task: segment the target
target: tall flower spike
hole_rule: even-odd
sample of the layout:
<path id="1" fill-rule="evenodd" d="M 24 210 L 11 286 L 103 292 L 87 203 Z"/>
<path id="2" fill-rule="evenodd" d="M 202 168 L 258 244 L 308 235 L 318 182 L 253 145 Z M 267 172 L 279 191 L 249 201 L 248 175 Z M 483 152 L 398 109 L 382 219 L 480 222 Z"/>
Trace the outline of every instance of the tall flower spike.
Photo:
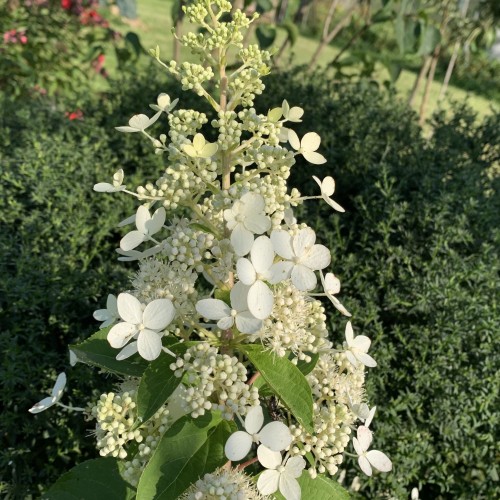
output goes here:
<path id="1" fill-rule="evenodd" d="M 266 446 L 260 445 L 257 451 L 259 462 L 267 469 L 258 476 L 257 487 L 260 492 L 265 495 L 271 495 L 279 490 L 286 500 L 300 500 L 301 496 L 301 489 L 297 480 L 301 475 L 306 465 L 305 460 L 300 456 L 296 456 L 286 459 L 282 463 L 282 458 L 280 453 L 269 450 Z"/>
<path id="2" fill-rule="evenodd" d="M 247 298 L 249 287 L 238 281 L 232 288 L 230 294 L 231 308 L 224 301 L 216 299 L 204 299 L 197 302 L 196 307 L 197 312 L 207 319 L 218 320 L 217 324 L 220 329 L 225 330 L 229 329 L 235 324 L 239 331 L 246 334 L 256 333 L 262 326 L 262 321 L 254 317 L 251 313 L 248 308 Z"/>
<path id="3" fill-rule="evenodd" d="M 39 413 L 45 410 L 58 403 L 62 396 L 63 391 L 66 385 L 66 376 L 64 372 L 61 372 L 58 376 L 50 396 L 43 399 L 37 403 L 31 408 L 28 411 L 34 414 Z"/>
<path id="4" fill-rule="evenodd" d="M 268 231 L 271 226 L 271 221 L 269 217 L 265 215 L 265 199 L 259 194 L 250 192 L 243 195 L 240 200 L 236 200 L 231 208 L 224 211 L 224 217 L 227 222 L 227 226 L 231 232 L 231 243 L 235 251 L 238 256 L 243 256 L 249 253 L 254 241 L 254 234 L 262 234 Z"/>
<path id="5" fill-rule="evenodd" d="M 158 299 L 151 302 L 144 308 L 137 298 L 127 293 L 122 293 L 118 295 L 117 304 L 119 314 L 123 321 L 112 327 L 107 336 L 108 341 L 113 348 L 124 348 L 117 356 L 117 360 L 123 360 L 138 352 L 145 359 L 149 361 L 156 359 L 162 351 L 162 345 L 160 331 L 164 330 L 171 322 L 175 315 L 175 309 L 170 299 Z M 125 345 L 133 338 L 138 339 L 127 346 Z"/>
<path id="6" fill-rule="evenodd" d="M 292 282 L 298 290 L 305 291 L 312 290 L 317 285 L 317 278 L 314 271 L 323 269 L 329 265 L 331 260 L 330 250 L 324 246 L 319 244 L 315 244 L 316 236 L 314 231 L 309 228 L 301 229 L 294 237 L 286 231 L 280 230 L 274 230 L 271 234 L 271 239 L 274 249 L 279 256 L 287 260 L 274 264 L 272 271 L 272 276 L 271 283 L 275 284 L 291 277 Z"/>
<path id="7" fill-rule="evenodd" d="M 392 468 L 392 462 L 384 453 L 377 450 L 368 450 L 371 444 L 373 436 L 371 431 L 365 426 L 360 426 L 357 430 L 357 437 L 353 437 L 353 445 L 358 456 L 358 463 L 362 471 L 368 476 L 372 476 L 372 468 L 373 468 L 381 472 L 389 472 Z"/>
<path id="8" fill-rule="evenodd" d="M 378 366 L 376 362 L 367 352 L 370 346 L 371 342 L 369 338 L 363 335 L 361 335 L 354 337 L 352 325 L 349 320 L 346 325 L 345 336 L 348 349 L 345 352 L 346 356 L 353 366 L 357 367 L 359 363 L 360 363 L 368 367 L 373 367 Z"/>
<path id="9" fill-rule="evenodd" d="M 275 255 L 272 244 L 267 236 L 260 236 L 253 244 L 250 253 L 250 260 L 246 258 L 240 258 L 237 262 L 237 270 L 238 276 L 241 282 L 249 287 L 247 298 L 249 311 L 257 318 L 263 320 L 267 318 L 271 314 L 274 301 L 273 294 L 266 283 L 263 281 L 269 281 L 272 275 L 271 270 Z"/>
<path id="10" fill-rule="evenodd" d="M 292 436 L 288 427 L 281 422 L 275 421 L 269 423 L 263 426 L 264 420 L 262 408 L 260 405 L 249 410 L 245 419 L 245 431 L 237 431 L 230 436 L 226 443 L 224 448 L 226 457 L 232 461 L 241 461 L 249 452 L 253 443 L 261 443 L 271 450 L 278 452 L 286 449 L 292 443 Z"/>

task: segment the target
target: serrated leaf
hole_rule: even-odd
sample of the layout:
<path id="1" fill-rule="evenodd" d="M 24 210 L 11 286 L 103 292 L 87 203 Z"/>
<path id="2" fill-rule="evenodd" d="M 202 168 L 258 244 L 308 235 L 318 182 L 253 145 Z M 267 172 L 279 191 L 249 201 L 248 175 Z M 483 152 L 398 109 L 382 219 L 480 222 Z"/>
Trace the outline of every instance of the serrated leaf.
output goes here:
<path id="1" fill-rule="evenodd" d="M 69 346 L 71 350 L 75 353 L 79 361 L 96 366 L 116 374 L 140 377 L 148 366 L 148 362 L 137 354 L 131 357 L 121 361 L 116 360 L 116 356 L 119 351 L 111 347 L 107 340 L 107 335 L 111 327 L 99 330 L 99 331 L 81 343 Z"/>
<path id="2" fill-rule="evenodd" d="M 163 352 L 157 359 L 150 363 L 143 375 L 139 384 L 137 396 L 137 413 L 141 423 L 147 422 L 167 400 L 179 385 L 181 381 L 181 377 L 176 377 L 174 373 L 170 368 L 170 364 L 175 362 L 175 358 Z"/>
<path id="3" fill-rule="evenodd" d="M 184 417 L 177 421 L 163 435 L 154 453 L 140 478 L 136 497 L 141 500 L 170 500 L 178 497 L 194 482 L 205 474 L 212 471 L 226 463 L 227 459 L 224 454 L 224 445 L 227 439 L 234 429 L 234 424 L 222 419 L 220 412 L 208 413 L 195 419 L 189 416 Z"/>
<path id="4" fill-rule="evenodd" d="M 304 376 L 297 367 L 286 358 L 281 358 L 265 350 L 263 346 L 252 344 L 242 346 L 241 349 L 246 355 L 283 404 L 294 416 L 301 425 L 310 433 L 314 433 L 313 422 L 313 401 L 310 387 Z"/>
<path id="5" fill-rule="evenodd" d="M 60 477 L 41 498 L 46 500 L 128 500 L 135 497 L 135 492 L 124 480 L 120 475 L 119 462 L 116 458 L 98 458 L 81 463 Z"/>

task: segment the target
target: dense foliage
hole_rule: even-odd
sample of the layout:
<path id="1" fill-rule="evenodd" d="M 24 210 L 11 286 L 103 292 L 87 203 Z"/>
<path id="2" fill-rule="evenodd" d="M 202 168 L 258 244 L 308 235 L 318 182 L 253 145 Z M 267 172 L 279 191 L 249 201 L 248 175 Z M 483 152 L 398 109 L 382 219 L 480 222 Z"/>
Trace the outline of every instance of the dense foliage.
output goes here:
<path id="1" fill-rule="evenodd" d="M 300 75 L 279 75 L 266 81 L 271 90 L 255 106 L 262 112 L 281 103 L 272 101 L 272 95 L 296 95 L 308 118 L 299 134 L 314 128 L 321 134 L 329 164 L 313 168 L 309 165 L 297 166 L 292 184 L 313 187 L 311 175 L 339 177 L 338 200 L 349 212 L 341 220 L 312 204 L 303 215 L 333 251 L 333 257 L 342 255 L 343 269 L 339 269 L 348 308 L 364 312 L 355 319 L 373 340 L 373 354 L 380 363 L 367 388 L 371 401 L 380 405 L 378 422 L 374 427 L 377 443 L 390 455 L 396 470 L 363 485 L 362 493 L 371 499 L 383 493 L 406 498 L 411 488 L 419 485 L 422 498 L 489 498 L 499 495 L 494 465 L 499 423 L 493 405 L 498 393 L 498 333 L 500 329 L 495 282 L 498 277 L 498 183 L 500 124 L 495 116 L 478 125 L 464 108 L 450 118 L 436 116 L 432 139 L 424 139 L 412 113 L 372 87 L 341 85 Z M 1 125 L 2 177 L 0 188 L 5 207 L 1 215 L 1 311 L 2 392 L 6 407 L 1 420 L 2 441 L 0 462 L 4 491 L 19 499 L 51 482 L 74 462 L 89 458 L 92 444 L 78 418 L 56 410 L 34 417 L 26 411 L 56 374 L 48 367 L 66 367 L 66 344 L 95 330 L 92 311 L 103 304 L 110 276 L 123 283 L 126 279 L 108 259 L 119 238 L 110 238 L 108 232 L 118 221 L 120 208 L 110 211 L 110 199 L 91 193 L 92 183 L 122 166 L 148 171 L 159 160 L 135 137 L 118 135 L 111 127 L 124 123 L 139 104 L 160 92 L 179 93 L 160 76 L 124 82 L 104 106 L 87 104 L 82 120 L 66 121 L 64 112 L 31 104 L 5 114 Z M 82 406 L 89 396 L 89 370 L 79 365 L 69 378 L 70 401 Z M 133 210 L 124 200 L 120 214 L 127 215 Z M 61 216 L 70 206 L 73 210 L 71 219 Z M 358 471 L 349 466 L 348 482 Z M 183 106 L 201 107 L 184 99 Z"/>
<path id="2" fill-rule="evenodd" d="M 302 103 L 306 110 L 316 110 L 314 121 L 330 138 L 328 156 L 333 161 L 319 173 L 328 173 L 339 179 L 339 200 L 349 212 L 348 217 L 339 221 L 329 217 L 327 211 L 310 206 L 306 219 L 318 226 L 322 221 L 324 234 L 334 253 L 342 257 L 344 268 L 340 274 L 345 293 L 366 307 L 357 319 L 366 325 L 364 331 L 374 339 L 374 355 L 380 361 L 376 376 L 368 384 L 370 397 L 379 404 L 380 422 L 374 426 L 376 438 L 383 441 L 396 465 L 393 473 L 372 479 L 361 491 L 370 498 L 387 492 L 400 498 L 406 497 L 413 486 L 421 487 L 421 498 L 494 498 L 499 493 L 495 463 L 495 449 L 498 438 L 498 417 L 493 407 L 499 391 L 498 358 L 500 321 L 497 308 L 499 195 L 499 116 L 493 116 L 479 126 L 466 108 L 458 109 L 454 117 L 435 116 L 433 136 L 428 140 L 423 138 L 412 113 L 370 87 L 352 86 L 333 87 L 330 82 L 314 79 L 314 84 L 305 85 L 298 80 L 284 80 L 295 95 L 308 96 Z M 305 170 L 295 178 L 296 183 L 303 186 L 311 174 Z M 358 304 L 346 302 L 346 307 L 356 309 Z M 304 130 L 312 124 L 304 121 Z"/>
<path id="3" fill-rule="evenodd" d="M 115 130 L 107 127 L 103 128 L 90 116 L 70 121 L 61 110 L 34 102 L 24 105 L 3 103 L 4 114 L 0 123 L 0 163 L 1 167 L 0 196 L 4 203 L 0 216 L 0 271 L 3 277 L 0 286 L 0 321 L 2 325 L 0 373 L 3 408 L 0 424 L 1 445 L 0 452 L 1 488 L 13 498 L 25 498 L 28 493 L 37 494 L 39 484 L 50 484 L 71 464 L 94 449 L 92 441 L 85 438 L 88 432 L 80 418 L 65 411 L 42 414 L 34 418 L 26 411 L 39 397 L 41 389 L 51 385 L 56 370 L 62 371 L 67 367 L 69 342 L 85 338 L 97 328 L 91 314 L 105 299 L 104 282 L 127 283 L 122 264 L 118 266 L 112 255 L 118 239 L 110 236 L 110 231 L 119 221 L 117 213 L 125 214 L 133 210 L 129 199 L 116 201 L 93 195 L 92 185 L 103 172 L 121 165 L 122 156 L 113 152 Z M 85 404 L 96 381 L 89 371 L 77 366 L 70 379 L 74 405 Z M 127 160 L 145 168 L 158 158 L 143 160 L 141 149 L 134 146 L 126 149 Z M 116 213 L 110 209 L 119 206 Z"/>

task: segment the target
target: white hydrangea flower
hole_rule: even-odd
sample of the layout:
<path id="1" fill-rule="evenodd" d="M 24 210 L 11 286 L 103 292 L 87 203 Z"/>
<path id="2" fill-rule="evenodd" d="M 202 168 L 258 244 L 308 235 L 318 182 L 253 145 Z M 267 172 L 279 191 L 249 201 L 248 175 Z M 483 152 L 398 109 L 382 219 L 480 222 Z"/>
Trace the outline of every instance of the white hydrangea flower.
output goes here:
<path id="1" fill-rule="evenodd" d="M 64 372 L 63 372 L 58 375 L 50 396 L 43 399 L 37 403 L 31 408 L 28 411 L 33 414 L 39 413 L 45 410 L 58 403 L 62 396 L 63 391 L 66 385 L 66 376 Z"/>
<path id="2" fill-rule="evenodd" d="M 314 231 L 309 228 L 302 229 L 294 236 L 283 230 L 274 230 L 271 234 L 271 239 L 274 249 L 279 256 L 286 260 L 279 262 L 273 266 L 271 283 L 274 284 L 286 279 L 291 278 L 293 284 L 301 291 L 307 291 L 313 289 L 317 283 L 317 278 L 314 271 L 323 269 L 329 265 L 331 260 L 330 252 L 327 247 L 319 244 L 315 244 L 316 236 Z"/>
<path id="3" fill-rule="evenodd" d="M 177 104 L 179 99 L 171 100 L 170 96 L 166 93 L 160 93 L 157 98 L 157 104 L 150 104 L 150 108 L 157 111 L 168 113 L 174 109 Z"/>
<path id="4" fill-rule="evenodd" d="M 224 217 L 227 222 L 228 229 L 232 231 L 231 236 L 231 243 L 237 255 L 242 256 L 246 255 L 250 250 L 254 241 L 254 234 L 262 234 L 268 231 L 271 226 L 271 219 L 265 215 L 265 199 L 259 194 L 250 192 L 243 195 L 240 200 L 236 200 L 231 208 L 224 211 Z"/>
<path id="5" fill-rule="evenodd" d="M 373 438 L 372 433 L 366 426 L 360 426 L 357 430 L 357 437 L 353 437 L 353 445 L 358 456 L 358 463 L 362 471 L 368 476 L 372 476 L 372 468 L 373 468 L 381 472 L 389 472 L 392 468 L 392 462 L 384 453 L 377 450 L 372 450 L 368 451 Z"/>
<path id="6" fill-rule="evenodd" d="M 317 176 L 313 176 L 313 178 L 320 188 L 322 197 L 331 207 L 340 212 L 345 212 L 345 209 L 332 199 L 330 198 L 333 194 L 335 190 L 335 183 L 334 179 L 330 176 L 325 177 L 321 182 Z"/>
<path id="7" fill-rule="evenodd" d="M 376 362 L 367 352 L 370 346 L 371 342 L 369 338 L 363 335 L 361 335 L 354 337 L 352 325 L 349 320 L 346 325 L 345 335 L 347 347 L 345 353 L 347 358 L 352 365 L 357 367 L 359 362 L 360 363 L 368 367 L 373 367 L 378 366 Z"/>
<path id="8" fill-rule="evenodd" d="M 196 307 L 197 312 L 207 319 L 218 320 L 217 325 L 222 330 L 227 330 L 235 325 L 241 333 L 250 334 L 254 333 L 261 329 L 262 325 L 262 320 L 256 319 L 248 309 L 247 298 L 249 287 L 238 281 L 231 290 L 230 295 L 231 308 L 224 301 L 216 299 L 204 299 L 197 302 Z"/>
<path id="9" fill-rule="evenodd" d="M 94 311 L 93 315 L 94 319 L 102 322 L 100 326 L 101 329 L 109 326 L 117 320 L 119 316 L 117 305 L 117 301 L 116 297 L 112 294 L 108 294 L 106 305 L 106 309 L 101 309 Z"/>
<path id="10" fill-rule="evenodd" d="M 301 491 L 300 486 L 297 480 L 301 475 L 306 465 L 305 460 L 300 456 L 291 457 L 282 461 L 281 453 L 272 451 L 265 446 L 261 445 L 257 451 L 259 462 L 267 469 L 258 476 L 257 487 L 260 492 L 265 495 L 270 495 L 279 490 L 286 500 L 300 500 L 301 496 Z"/>
<path id="11" fill-rule="evenodd" d="M 158 232 L 162 228 L 166 218 L 166 210 L 162 207 L 156 210 L 152 217 L 149 211 L 145 206 L 142 205 L 138 207 L 135 219 L 137 230 L 131 231 L 122 238 L 120 242 L 120 249 L 126 252 L 132 250 Z"/>
<path id="12" fill-rule="evenodd" d="M 123 183 L 124 177 L 124 173 L 123 169 L 119 169 L 118 171 L 114 173 L 113 178 L 113 184 L 107 183 L 98 183 L 94 185 L 93 189 L 97 192 L 109 192 L 107 193 L 122 191 L 126 189 L 126 187 Z"/>
<path id="13" fill-rule="evenodd" d="M 315 151 L 320 147 L 321 139 L 317 133 L 313 132 L 306 133 L 300 141 L 299 138 L 295 131 L 289 128 L 288 135 L 288 140 L 291 146 L 309 162 L 315 164 L 323 164 L 327 161 L 325 157 Z"/>
<path id="14" fill-rule="evenodd" d="M 150 118 L 144 114 L 139 114 L 132 116 L 128 123 L 128 126 L 123 126 L 115 127 L 115 129 L 121 132 L 130 133 L 142 132 L 145 130 L 157 121 L 161 114 L 161 111 L 158 111 L 154 116 Z"/>
<path id="15" fill-rule="evenodd" d="M 138 352 L 145 359 L 149 361 L 156 359 L 162 351 L 161 332 L 170 324 L 175 315 L 175 309 L 170 299 L 158 299 L 151 302 L 144 308 L 140 301 L 129 293 L 120 293 L 117 299 L 118 312 L 123 321 L 112 327 L 107 336 L 108 341 L 113 348 L 123 348 L 117 356 L 117 360 L 123 360 Z M 138 339 L 125 346 L 133 338 Z"/>
<path id="16" fill-rule="evenodd" d="M 237 259 L 237 270 L 238 276 L 241 282 L 249 287 L 247 298 L 248 306 L 249 311 L 258 319 L 264 320 L 271 314 L 274 302 L 273 293 L 264 281 L 270 281 L 272 274 L 271 268 L 273 265 L 275 255 L 272 242 L 267 236 L 260 236 L 255 241 L 252 246 L 250 253 L 250 259 L 244 258 Z"/>
<path id="17" fill-rule="evenodd" d="M 209 158 L 213 156 L 217 152 L 218 148 L 218 143 L 210 143 L 206 142 L 205 138 L 201 133 L 197 133 L 193 139 L 192 144 L 187 143 L 182 145 L 182 149 L 191 157 L 196 158 Z"/>
<path id="18" fill-rule="evenodd" d="M 342 304 L 342 303 L 334 296 L 340 292 L 340 280 L 332 273 L 328 273 L 323 277 L 321 272 L 321 279 L 323 283 L 324 291 L 326 295 L 330 300 L 337 310 L 347 317 L 351 317 L 352 315 Z"/>
<path id="19" fill-rule="evenodd" d="M 75 366 L 77 364 L 78 360 L 77 356 L 73 350 L 69 349 L 69 362 L 71 367 Z"/>
<path id="20" fill-rule="evenodd" d="M 263 426 L 264 417 L 261 405 L 252 407 L 248 412 L 244 422 L 245 431 L 237 431 L 230 436 L 227 441 L 224 448 L 226 457 L 232 461 L 241 461 L 249 452 L 253 443 L 261 443 L 274 452 L 278 452 L 286 449 L 292 443 L 292 436 L 288 427 L 280 421 L 274 421 Z"/>
<path id="21" fill-rule="evenodd" d="M 302 121 L 301 119 L 304 113 L 303 109 L 297 106 L 291 107 L 290 109 L 289 103 L 285 99 L 282 104 L 282 113 L 284 118 L 289 121 L 298 123 Z"/>

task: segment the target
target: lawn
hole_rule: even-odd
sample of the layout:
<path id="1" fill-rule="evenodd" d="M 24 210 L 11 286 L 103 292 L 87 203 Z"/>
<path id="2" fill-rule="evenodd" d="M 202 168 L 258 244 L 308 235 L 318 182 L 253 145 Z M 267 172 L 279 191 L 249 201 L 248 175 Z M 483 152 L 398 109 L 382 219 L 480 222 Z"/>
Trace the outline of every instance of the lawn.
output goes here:
<path id="1" fill-rule="evenodd" d="M 168 60 L 172 57 L 173 49 L 172 23 L 171 16 L 172 2 L 168 0 L 139 0 L 138 5 L 138 11 L 142 26 L 133 29 L 140 35 L 143 46 L 147 49 L 159 46 L 162 60 Z M 481 96 L 450 85 L 446 99 L 438 105 L 447 109 L 453 101 L 461 102 L 466 101 L 477 112 L 479 117 L 495 112 L 500 112 L 500 105 Z M 291 53 L 285 54 L 281 60 L 283 65 L 289 66 L 287 60 L 292 55 L 290 62 L 294 65 L 303 65 L 309 62 L 317 46 L 317 41 L 300 35 Z M 395 85 L 402 99 L 406 99 L 414 82 L 416 75 L 412 71 L 403 70 Z M 432 83 L 428 110 L 436 109 L 441 85 L 440 81 Z M 324 66 L 335 57 L 339 50 L 334 46 L 327 46 L 322 54 L 319 66 Z M 380 82 L 390 79 L 387 69 L 380 64 L 377 75 Z M 123 32 L 129 28 L 117 18 L 113 18 L 112 25 Z M 284 30 L 280 32 L 275 46 L 280 47 L 285 35 Z M 422 84 L 419 95 L 415 101 L 415 109 L 419 107 L 423 88 Z M 182 54 L 182 60 L 190 60 L 190 54 L 185 50 Z M 183 30 L 185 32 L 192 28 L 188 23 L 184 23 Z M 147 58 L 143 58 L 144 63 Z"/>

